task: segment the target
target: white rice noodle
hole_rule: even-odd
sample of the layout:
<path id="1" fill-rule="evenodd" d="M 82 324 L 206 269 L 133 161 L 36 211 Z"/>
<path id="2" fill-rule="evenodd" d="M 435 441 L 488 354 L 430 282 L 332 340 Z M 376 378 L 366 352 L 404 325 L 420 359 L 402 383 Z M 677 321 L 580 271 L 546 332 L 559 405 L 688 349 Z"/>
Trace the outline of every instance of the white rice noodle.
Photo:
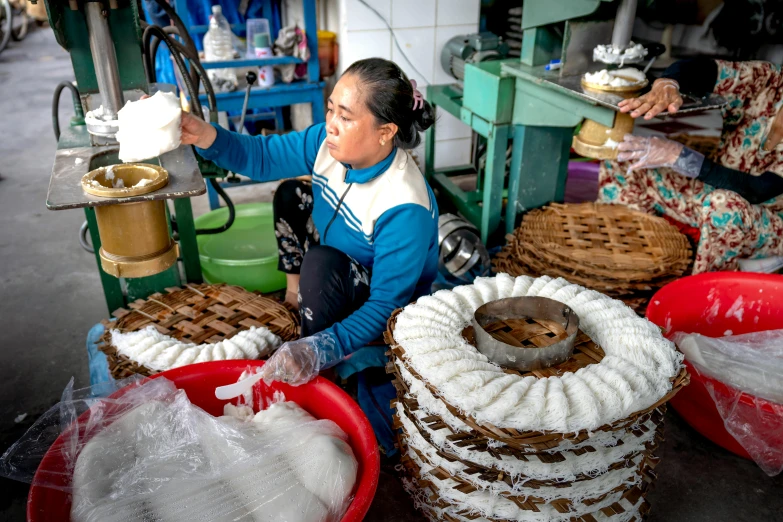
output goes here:
<path id="1" fill-rule="evenodd" d="M 580 516 L 598 511 L 617 502 L 629 510 L 635 508 L 630 503 L 622 499 L 623 491 L 606 495 L 605 499 L 588 506 L 576 500 L 573 505 L 574 510 L 568 513 L 559 513 L 555 507 L 547 503 L 537 504 L 538 512 L 522 509 L 517 504 L 501 495 L 497 491 L 479 490 L 465 494 L 453 488 L 460 484 L 451 479 L 441 480 L 429 473 L 434 467 L 421 460 L 415 452 L 409 448 L 407 455 L 420 467 L 420 477 L 424 480 L 430 481 L 438 492 L 440 496 L 457 507 L 472 512 L 479 512 L 483 517 L 542 522 L 564 522 Z M 599 490 L 605 481 L 608 491 L 623 483 L 622 481 L 618 483 L 612 471 L 590 481 L 585 481 L 586 487 Z M 632 486 L 639 481 L 637 474 L 636 479 L 629 479 L 627 485 Z"/>
<path id="2" fill-rule="evenodd" d="M 405 350 L 405 361 L 423 380 L 439 390 L 442 400 L 466 415 L 501 428 L 510 428 L 522 431 L 543 431 L 569 433 L 593 430 L 650 407 L 670 391 L 672 379 L 682 367 L 682 357 L 654 325 L 639 317 L 621 302 L 569 283 L 564 279 L 544 276 L 536 279 L 524 276 L 512 279 L 503 273 L 495 278 L 478 278 L 476 284 L 457 287 L 452 291 L 443 290 L 420 300 L 421 304 L 407 306 L 398 316 L 394 333 L 395 341 Z M 470 322 L 473 311 L 486 302 L 507 294 L 511 295 L 544 296 L 559 300 L 573 309 L 579 316 L 582 329 L 601 346 L 606 355 L 602 361 L 561 377 L 551 377 L 534 382 L 514 374 L 505 374 L 501 367 L 489 361 L 462 338 L 461 332 Z"/>
<path id="3" fill-rule="evenodd" d="M 282 344 L 282 339 L 264 327 L 252 327 L 218 343 L 197 345 L 178 340 L 159 332 L 153 325 L 137 331 L 125 333 L 112 329 L 111 342 L 120 354 L 152 370 L 162 371 L 194 363 L 218 360 L 257 359 L 270 354 Z"/>
<path id="4" fill-rule="evenodd" d="M 435 445 L 467 462 L 471 462 L 483 467 L 500 470 L 508 474 L 515 486 L 531 479 L 558 482 L 572 482 L 585 476 L 595 477 L 605 473 L 609 467 L 641 452 L 655 437 L 655 424 L 648 420 L 643 426 L 648 430 L 639 436 L 629 431 L 611 432 L 611 437 L 601 433 L 601 437 L 589 439 L 589 443 L 595 451 L 585 452 L 579 455 L 569 450 L 559 451 L 566 460 L 559 462 L 544 462 L 535 455 L 528 456 L 526 461 L 507 455 L 502 455 L 498 458 L 485 451 L 480 451 L 458 446 L 447 438 L 454 433 L 448 429 L 432 430 L 421 420 L 423 413 L 415 412 L 411 413 L 417 420 L 417 426 L 404 413 L 402 406 L 398 404 L 397 411 L 409 443 L 417 436 L 426 441 L 421 432 Z M 442 466 L 449 470 L 465 467 L 462 463 L 457 462 Z M 611 443 L 604 446 L 600 442 Z"/>

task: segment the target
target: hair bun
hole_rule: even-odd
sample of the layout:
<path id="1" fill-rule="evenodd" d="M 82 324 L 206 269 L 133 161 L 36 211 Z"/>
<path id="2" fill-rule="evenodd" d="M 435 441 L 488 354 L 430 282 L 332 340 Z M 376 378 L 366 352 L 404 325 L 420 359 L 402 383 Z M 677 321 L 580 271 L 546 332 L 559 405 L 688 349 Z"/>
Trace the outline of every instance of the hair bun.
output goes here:
<path id="1" fill-rule="evenodd" d="M 414 113 L 414 126 L 417 131 L 424 131 L 431 127 L 435 122 L 435 109 L 424 99 L 423 107 Z"/>

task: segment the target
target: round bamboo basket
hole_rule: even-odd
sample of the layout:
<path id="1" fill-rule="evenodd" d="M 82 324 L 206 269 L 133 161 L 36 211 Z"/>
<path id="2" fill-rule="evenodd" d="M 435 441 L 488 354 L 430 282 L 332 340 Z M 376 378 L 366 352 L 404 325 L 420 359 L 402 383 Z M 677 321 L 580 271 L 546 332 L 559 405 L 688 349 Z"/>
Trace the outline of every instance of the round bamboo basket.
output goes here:
<path id="1" fill-rule="evenodd" d="M 592 203 L 576 204 L 553 204 L 526 214 L 521 225 L 507 237 L 508 244 L 493 260 L 495 271 L 515 276 L 521 275 L 562 277 L 572 282 L 623 300 L 638 312 L 644 307 L 647 298 L 664 285 L 680 277 L 688 271 L 692 262 L 692 252 L 687 238 L 674 227 L 661 218 L 632 210 L 623 206 Z"/>
<path id="2" fill-rule="evenodd" d="M 507 519 L 491 517 L 452 500 L 457 493 L 468 495 L 489 487 L 523 511 L 540 512 L 546 505 L 559 513 L 587 513 L 570 519 L 579 522 L 595 522 L 597 515 L 610 518 L 627 513 L 630 504 L 635 511 L 633 520 L 644 520 L 650 509 L 646 496 L 656 477 L 654 470 L 659 461 L 655 454 L 663 437 L 664 418 L 667 402 L 689 383 L 689 375 L 684 367 L 673 380 L 671 391 L 650 407 L 589 432 L 563 433 L 535 431 L 525 432 L 477 422 L 447 402 L 437 390 L 422 379 L 406 360 L 405 350 L 394 339 L 396 320 L 402 309 L 397 309 L 390 318 L 384 338 L 390 347 L 387 372 L 392 375 L 398 398 L 394 403 L 394 426 L 401 455 L 401 469 L 405 489 L 412 495 L 417 506 L 431 520 L 460 521 L 481 518 L 495 522 L 507 522 Z M 489 455 L 500 462 L 509 458 L 551 464 L 601 450 L 591 439 L 596 432 L 614 432 L 618 447 L 625 436 L 644 437 L 644 444 L 628 447 L 628 452 L 601 473 L 626 470 L 633 479 L 622 481 L 608 491 L 599 492 L 588 498 L 570 498 L 567 489 L 597 478 L 593 473 L 580 473 L 571 480 L 543 480 L 525 476 L 511 476 L 498 467 L 487 464 Z M 605 354 L 599 345 L 579 330 L 572 358 L 556 366 L 525 372 L 504 368 L 506 372 L 541 379 L 576 371 L 591 364 L 600 363 Z M 425 386 L 433 396 L 444 404 L 449 413 L 468 426 L 469 430 L 455 430 L 439 415 L 422 411 L 415 396 L 402 376 L 402 369 Z M 532 320 L 521 324 L 505 324 L 492 336 L 513 337 L 519 341 L 535 343 L 556 333 L 548 322 Z M 527 492 L 523 495 L 514 488 L 520 484 L 529 489 L 547 488 L 550 492 L 546 499 Z M 473 328 L 469 326 L 462 331 L 463 339 L 475 346 Z M 410 443 L 414 436 L 425 443 L 424 452 Z M 481 464 L 470 458 L 462 449 L 482 455 Z M 563 488 L 562 498 L 552 498 L 551 488 Z M 444 461 L 463 465 L 446 469 Z M 437 431 L 439 440 L 449 442 L 437 444 L 433 436 Z"/>
<path id="3" fill-rule="evenodd" d="M 166 294 L 157 293 L 129 304 L 129 309 L 119 309 L 113 313 L 117 321 L 105 324 L 106 329 L 99 347 L 106 355 L 112 376 L 116 379 L 122 379 L 136 374 L 148 376 L 158 372 L 151 370 L 119 353 L 111 344 L 111 330 L 118 330 L 124 333 L 139 330 L 152 325 L 161 333 L 182 341 L 195 344 L 216 343 L 252 327 L 266 327 L 285 342 L 299 337 L 299 323 L 297 315 L 283 303 L 239 287 L 222 284 L 202 284 L 168 289 Z"/>
<path id="4" fill-rule="evenodd" d="M 390 362 L 387 366 L 387 372 L 394 375 L 399 399 L 403 400 L 409 391 L 399 372 L 399 366 L 403 367 L 416 379 L 422 382 L 427 389 L 444 404 L 448 411 L 471 428 L 473 437 L 471 441 L 477 448 L 486 447 L 492 441 L 502 442 L 508 447 L 503 449 L 510 455 L 524 458 L 531 453 L 546 452 L 550 454 L 564 441 L 580 443 L 586 441 L 596 432 L 632 429 L 639 424 L 653 418 L 660 407 L 668 402 L 685 386 L 689 383 L 690 377 L 685 367 L 671 380 L 672 386 L 671 390 L 654 404 L 627 417 L 594 429 L 590 432 L 584 431 L 569 433 L 538 431 L 523 432 L 486 423 L 477 422 L 443 399 L 439 391 L 421 378 L 415 370 L 406 363 L 404 349 L 396 343 L 393 335 L 397 317 L 402 309 L 397 309 L 389 320 L 384 337 L 389 347 Z M 559 365 L 527 372 L 521 372 L 506 368 L 506 373 L 516 373 L 522 377 L 530 375 L 540 379 L 575 371 L 588 365 L 599 363 L 604 357 L 604 351 L 581 331 L 576 340 L 572 357 Z M 463 330 L 463 336 L 469 343 L 474 344 L 470 327 Z M 430 419 L 437 425 L 447 427 L 447 423 L 433 414 Z M 417 405 L 409 404 L 415 410 Z"/>

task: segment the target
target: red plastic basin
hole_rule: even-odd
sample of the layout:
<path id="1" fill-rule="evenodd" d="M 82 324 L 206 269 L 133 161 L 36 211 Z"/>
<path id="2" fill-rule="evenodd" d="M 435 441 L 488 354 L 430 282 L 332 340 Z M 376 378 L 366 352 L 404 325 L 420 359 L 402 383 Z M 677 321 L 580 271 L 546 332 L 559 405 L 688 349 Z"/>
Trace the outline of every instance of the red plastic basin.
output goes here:
<path id="1" fill-rule="evenodd" d="M 665 329 L 665 335 L 669 337 L 678 331 L 716 337 L 733 334 L 737 335 L 759 331 L 783 328 L 783 275 L 734 272 L 714 272 L 685 277 L 667 285 L 654 295 L 647 310 L 647 319 Z M 691 384 L 679 392 L 671 402 L 676 411 L 696 430 L 711 441 L 740 456 L 750 458 L 747 452 L 726 429 L 713 401 L 703 383 L 710 382 L 718 394 L 729 396 L 735 390 L 721 382 L 699 374 L 694 367 L 686 362 L 691 378 Z M 778 416 L 782 406 L 745 393 L 741 397 L 737 407 L 743 409 L 750 417 L 758 408 L 766 414 Z M 742 314 L 728 313 L 740 297 L 743 301 Z"/>
<path id="2" fill-rule="evenodd" d="M 287 400 L 295 402 L 316 418 L 333 420 L 348 436 L 350 445 L 358 462 L 358 475 L 354 498 L 342 520 L 344 522 L 361 522 L 371 505 L 377 487 L 380 469 L 380 459 L 377 443 L 369 421 L 356 403 L 342 390 L 327 380 L 320 377 L 298 388 L 275 382 L 270 388 L 284 393 Z M 222 361 L 202 363 L 181 367 L 158 374 L 154 378 L 164 377 L 172 381 L 176 387 L 185 391 L 190 401 L 214 416 L 222 415 L 225 402 L 216 399 L 213 392 L 216 387 L 236 382 L 243 371 L 249 366 L 262 366 L 263 361 Z M 31 522 L 63 522 L 70 519 L 71 498 L 67 492 L 51 488 L 32 486 L 28 495 L 27 520 Z M 64 468 L 60 452 L 49 450 L 38 469 L 56 470 Z M 54 443 L 53 448 L 64 443 L 62 434 Z M 256 395 L 260 395 L 263 383 L 256 386 Z M 63 475 L 63 483 L 68 484 L 69 478 Z M 115 396 L 124 393 L 124 389 L 117 392 Z"/>

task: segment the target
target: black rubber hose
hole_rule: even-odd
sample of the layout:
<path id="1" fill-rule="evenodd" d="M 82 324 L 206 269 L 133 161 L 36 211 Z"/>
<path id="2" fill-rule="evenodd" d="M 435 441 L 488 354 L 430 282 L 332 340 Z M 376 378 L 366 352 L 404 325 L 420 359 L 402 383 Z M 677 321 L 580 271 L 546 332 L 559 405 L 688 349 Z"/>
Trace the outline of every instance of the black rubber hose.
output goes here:
<path id="1" fill-rule="evenodd" d="M 216 96 L 212 85 L 207 75 L 207 73 L 198 59 L 188 58 L 193 68 L 197 71 L 199 76 L 200 76 L 206 92 L 208 104 L 210 111 L 210 119 L 216 122 L 217 120 L 217 107 Z"/>
<path id="2" fill-rule="evenodd" d="M 202 235 L 222 233 L 229 229 L 232 225 L 235 219 L 235 208 L 233 203 L 215 178 L 210 178 L 209 181 L 211 185 L 225 202 L 227 206 L 229 215 L 226 223 L 220 227 L 208 229 L 196 229 L 196 235 Z"/>
<path id="3" fill-rule="evenodd" d="M 154 64 L 155 64 L 157 52 L 159 46 L 162 40 L 158 38 L 154 38 L 151 43 L 151 48 L 147 50 L 148 62 L 152 64 L 152 69 L 147 71 L 148 81 L 152 83 L 156 83 L 156 76 Z M 168 34 L 174 36 L 178 36 L 179 32 L 176 27 L 166 27 L 162 29 Z M 172 42 L 178 42 L 173 37 Z"/>
<path id="4" fill-rule="evenodd" d="M 167 0 L 155 0 L 166 13 L 178 31 L 181 38 L 183 39 L 184 45 L 188 52 L 187 56 L 194 59 L 198 59 L 198 51 L 195 43 L 189 33 L 187 27 L 179 16 L 174 8 L 169 4 Z M 195 71 L 191 71 L 191 82 L 197 86 L 198 78 Z"/>
<path id="5" fill-rule="evenodd" d="M 180 60 L 175 55 L 175 61 L 178 61 L 178 66 L 182 57 L 188 60 L 195 72 L 194 76 L 201 79 L 205 89 L 210 110 L 210 119 L 216 121 L 217 112 L 216 95 L 206 72 L 197 56 L 195 58 L 191 57 L 184 45 L 173 39 L 169 38 L 166 42 L 172 55 L 176 54 L 180 54 Z M 162 40 L 158 37 L 150 44 L 153 36 L 158 36 L 162 29 L 157 26 L 149 26 L 144 32 L 143 42 L 145 50 L 150 52 L 144 52 L 145 66 L 147 72 L 148 80 L 154 83 L 156 79 L 154 64 L 158 46 Z M 200 104 L 198 97 L 194 98 L 191 90 L 188 88 L 193 103 L 197 103 L 200 111 Z M 187 73 L 180 68 L 181 73 L 184 77 Z M 198 90 L 194 85 L 194 90 Z"/>
<path id="6" fill-rule="evenodd" d="M 150 25 L 144 30 L 143 37 L 143 49 L 151 49 L 150 43 L 153 35 L 164 41 L 171 51 L 171 55 L 174 59 L 181 73 L 183 80 L 192 100 L 191 106 L 194 114 L 203 119 L 203 113 L 201 110 L 201 106 L 198 100 L 198 92 L 195 88 L 189 74 L 189 72 L 175 44 L 169 36 L 158 26 Z M 152 57 L 145 53 L 144 58 L 147 62 L 147 66 L 154 68 L 154 63 L 152 63 Z M 149 75 L 149 67 L 147 70 Z"/>
<path id="7" fill-rule="evenodd" d="M 80 244 L 84 250 L 90 253 L 95 253 L 93 246 L 88 242 L 87 237 L 89 232 L 89 228 L 88 221 L 84 221 L 80 228 L 79 235 L 79 240 Z"/>
<path id="8" fill-rule="evenodd" d="M 159 38 L 152 38 L 149 46 L 144 43 L 142 51 L 143 63 L 148 83 L 157 83 L 157 79 L 155 65 L 157 50 L 161 41 Z M 148 25 L 143 31 L 143 35 L 147 34 Z M 147 41 L 143 39 L 143 43 Z"/>
<path id="9" fill-rule="evenodd" d="M 176 51 L 180 52 L 181 55 L 190 62 L 196 72 L 196 78 L 200 78 L 204 85 L 210 111 L 216 114 L 217 110 L 215 93 L 206 71 L 198 58 L 199 57 L 193 58 L 188 55 L 183 45 L 175 40 L 171 40 L 174 46 Z"/>
<path id="10" fill-rule="evenodd" d="M 206 72 L 201 64 L 194 44 L 183 24 L 177 15 L 164 0 L 156 0 L 164 9 L 177 26 L 182 26 L 179 32 L 185 42 L 184 45 L 169 37 L 164 30 L 157 26 L 149 26 L 144 30 L 143 39 L 144 58 L 148 65 L 147 71 L 148 77 L 155 79 L 154 62 L 159 42 L 152 48 L 151 43 L 152 36 L 157 36 L 159 40 L 165 41 L 182 75 L 194 106 L 194 112 L 203 119 L 203 115 L 198 97 L 198 92 L 194 87 L 183 61 L 182 56 L 188 59 L 195 70 L 194 76 L 200 75 L 204 84 L 210 110 L 211 117 L 217 117 L 217 108 L 215 94 Z M 195 234 L 200 235 L 216 234 L 224 232 L 232 226 L 235 219 L 235 207 L 231 200 L 215 178 L 210 178 L 209 182 L 226 204 L 229 215 L 226 223 L 220 227 L 209 229 L 197 229 Z M 152 66 L 152 75 L 148 72 Z"/>
<path id="11" fill-rule="evenodd" d="M 64 81 L 58 84 L 54 92 L 52 104 L 52 119 L 53 129 L 56 139 L 59 140 L 61 132 L 60 133 L 59 116 L 59 103 L 62 90 L 66 88 L 70 89 L 74 100 L 75 107 L 77 114 L 81 111 L 77 108 L 81 108 L 80 93 L 74 84 L 69 81 Z"/>
<path id="12" fill-rule="evenodd" d="M 177 51 L 178 51 L 187 59 L 188 59 L 196 74 L 194 76 L 198 79 L 200 78 L 204 86 L 208 101 L 208 105 L 211 113 L 211 117 L 216 117 L 217 113 L 217 106 L 215 92 L 206 72 L 197 55 L 195 58 L 188 55 L 184 46 L 184 45 L 173 39 L 173 43 Z M 194 84 L 198 85 L 197 80 Z"/>
<path id="13" fill-rule="evenodd" d="M 191 42 L 191 46 L 188 46 L 188 42 L 182 43 L 174 37 L 179 35 L 179 30 L 175 26 L 163 27 L 163 29 L 166 33 L 172 35 L 172 40 L 180 45 L 187 54 L 185 56 L 192 61 L 193 60 L 198 60 L 198 50 Z M 196 87 L 197 91 L 199 88 L 199 78 L 197 70 L 191 69 L 190 72 L 190 79 Z"/>
<path id="14" fill-rule="evenodd" d="M 185 46 L 190 52 L 195 53 L 190 57 L 198 58 L 197 49 L 195 43 L 191 37 L 186 26 L 173 7 L 165 0 L 156 0 L 159 6 L 164 10 L 179 32 L 180 37 L 183 39 Z"/>

